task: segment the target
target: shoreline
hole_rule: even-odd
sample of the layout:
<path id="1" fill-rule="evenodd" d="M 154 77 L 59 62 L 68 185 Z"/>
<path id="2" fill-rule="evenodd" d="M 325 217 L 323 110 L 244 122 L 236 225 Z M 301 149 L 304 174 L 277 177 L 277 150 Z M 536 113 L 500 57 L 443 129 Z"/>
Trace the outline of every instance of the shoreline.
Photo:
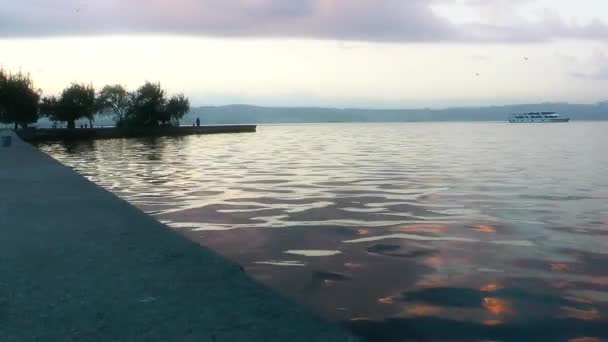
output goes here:
<path id="1" fill-rule="evenodd" d="M 234 263 L 188 239 L 111 193 L 92 183 L 66 166 L 21 140 L 13 132 L 12 147 L 0 148 L 0 184 L 0 225 L 3 235 L 0 246 L 0 341 L 73 341 L 77 340 L 98 341 L 335 341 L 353 342 L 358 340 L 336 324 L 328 322 L 251 279 Z"/>

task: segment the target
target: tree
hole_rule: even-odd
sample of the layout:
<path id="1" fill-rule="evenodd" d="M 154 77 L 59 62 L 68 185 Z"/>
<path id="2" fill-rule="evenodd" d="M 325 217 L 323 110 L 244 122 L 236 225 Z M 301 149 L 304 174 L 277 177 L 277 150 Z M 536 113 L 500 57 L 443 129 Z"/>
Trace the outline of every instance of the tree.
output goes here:
<path id="1" fill-rule="evenodd" d="M 153 83 L 147 82 L 132 94 L 131 95 L 131 105 L 128 111 L 126 122 L 130 125 L 152 127 L 156 127 L 161 124 L 169 122 L 170 120 L 165 110 L 166 103 L 165 94 L 159 83 Z"/>
<path id="2" fill-rule="evenodd" d="M 131 97 L 127 90 L 122 85 L 106 85 L 99 93 L 97 100 L 98 104 L 98 109 L 101 114 L 112 114 L 114 120 L 118 126 L 123 123 L 131 107 Z"/>
<path id="3" fill-rule="evenodd" d="M 3 69 L 0 69 L 0 123 L 7 123 L 8 118 L 6 117 L 5 100 L 5 93 L 4 95 L 6 85 L 7 77 Z"/>
<path id="4" fill-rule="evenodd" d="M 143 86 L 139 87 L 136 91 L 130 93 L 125 88 L 120 85 L 110 85 L 106 86 L 101 90 L 97 99 L 97 109 L 103 114 L 112 113 L 117 126 L 146 127 L 155 127 L 172 125 L 179 126 L 179 121 L 190 109 L 190 104 L 188 99 L 183 95 L 177 95 L 167 99 L 166 94 L 159 83 L 146 82 Z"/>
<path id="5" fill-rule="evenodd" d="M 179 122 L 183 117 L 183 116 L 190 111 L 190 104 L 189 99 L 182 94 L 171 97 L 167 103 L 165 110 L 170 118 L 172 122 L 175 126 L 179 126 Z"/>
<path id="6" fill-rule="evenodd" d="M 43 106 L 51 119 L 58 121 L 64 121 L 68 123 L 68 129 L 75 129 L 75 121 L 81 118 L 86 118 L 92 121 L 97 110 L 95 91 L 92 85 L 87 85 L 74 83 L 63 91 L 59 99 L 47 98 Z"/>
<path id="7" fill-rule="evenodd" d="M 16 130 L 19 126 L 25 129 L 30 124 L 38 121 L 39 113 L 39 109 L 38 105 L 40 98 L 40 91 L 35 89 L 29 74 L 20 73 L 8 74 L 0 71 L 0 122 L 7 124 L 13 123 Z"/>
<path id="8" fill-rule="evenodd" d="M 43 97 L 40 102 L 40 115 L 46 117 L 53 122 L 54 126 L 59 121 L 61 121 L 58 114 L 59 108 L 59 100 L 54 96 L 50 96 L 48 97 Z"/>

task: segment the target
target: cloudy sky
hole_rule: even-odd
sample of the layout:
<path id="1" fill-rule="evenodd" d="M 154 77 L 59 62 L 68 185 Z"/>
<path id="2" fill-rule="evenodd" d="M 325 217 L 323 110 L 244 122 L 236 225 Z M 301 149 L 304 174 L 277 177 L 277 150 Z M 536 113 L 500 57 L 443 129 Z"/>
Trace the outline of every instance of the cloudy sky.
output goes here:
<path id="1" fill-rule="evenodd" d="M 591 103 L 608 99 L 608 1 L 603 0 L 32 0 L 0 0 L 0 65 L 7 69 L 29 71 L 45 94 L 55 94 L 72 81 L 91 82 L 97 87 L 117 82 L 132 88 L 147 80 L 161 81 L 169 90 L 188 94 L 195 105 L 238 103 L 266 105 L 308 105 L 374 107 L 435 107 L 557 101 Z"/>

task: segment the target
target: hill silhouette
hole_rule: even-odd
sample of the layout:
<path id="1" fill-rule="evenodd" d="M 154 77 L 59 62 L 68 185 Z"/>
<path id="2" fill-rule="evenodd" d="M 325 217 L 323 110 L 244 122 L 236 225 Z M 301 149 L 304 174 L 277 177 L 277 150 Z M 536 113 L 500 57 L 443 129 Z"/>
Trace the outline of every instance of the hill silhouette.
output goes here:
<path id="1" fill-rule="evenodd" d="M 267 107 L 247 105 L 209 106 L 194 107 L 181 120 L 182 125 L 191 125 L 195 122 L 196 118 L 200 118 L 202 124 L 208 125 L 217 124 L 258 124 L 323 123 L 374 122 L 444 122 L 491 121 L 506 121 L 511 114 L 522 112 L 539 111 L 554 111 L 573 120 L 608 120 L 608 101 L 594 104 L 546 103 L 480 107 L 459 107 L 440 109 L 369 109 L 347 108 L 295 107 Z M 96 126 L 113 126 L 112 120 L 107 117 L 96 117 Z M 49 127 L 50 123 L 44 119 L 38 122 L 38 127 Z"/>

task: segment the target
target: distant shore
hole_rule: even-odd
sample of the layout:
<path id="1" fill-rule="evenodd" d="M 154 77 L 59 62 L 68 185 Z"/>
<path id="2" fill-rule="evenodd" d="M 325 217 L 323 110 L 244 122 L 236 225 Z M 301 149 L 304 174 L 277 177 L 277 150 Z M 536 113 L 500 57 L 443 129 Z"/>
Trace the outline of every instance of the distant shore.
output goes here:
<path id="1" fill-rule="evenodd" d="M 183 136 L 190 135 L 215 134 L 238 133 L 255 133 L 258 125 L 210 125 L 208 126 L 160 127 L 152 128 L 148 127 L 134 128 L 91 128 L 69 129 L 60 128 L 54 129 L 34 129 L 17 132 L 23 140 L 30 142 L 40 142 L 49 141 L 110 139 L 137 137 Z"/>

